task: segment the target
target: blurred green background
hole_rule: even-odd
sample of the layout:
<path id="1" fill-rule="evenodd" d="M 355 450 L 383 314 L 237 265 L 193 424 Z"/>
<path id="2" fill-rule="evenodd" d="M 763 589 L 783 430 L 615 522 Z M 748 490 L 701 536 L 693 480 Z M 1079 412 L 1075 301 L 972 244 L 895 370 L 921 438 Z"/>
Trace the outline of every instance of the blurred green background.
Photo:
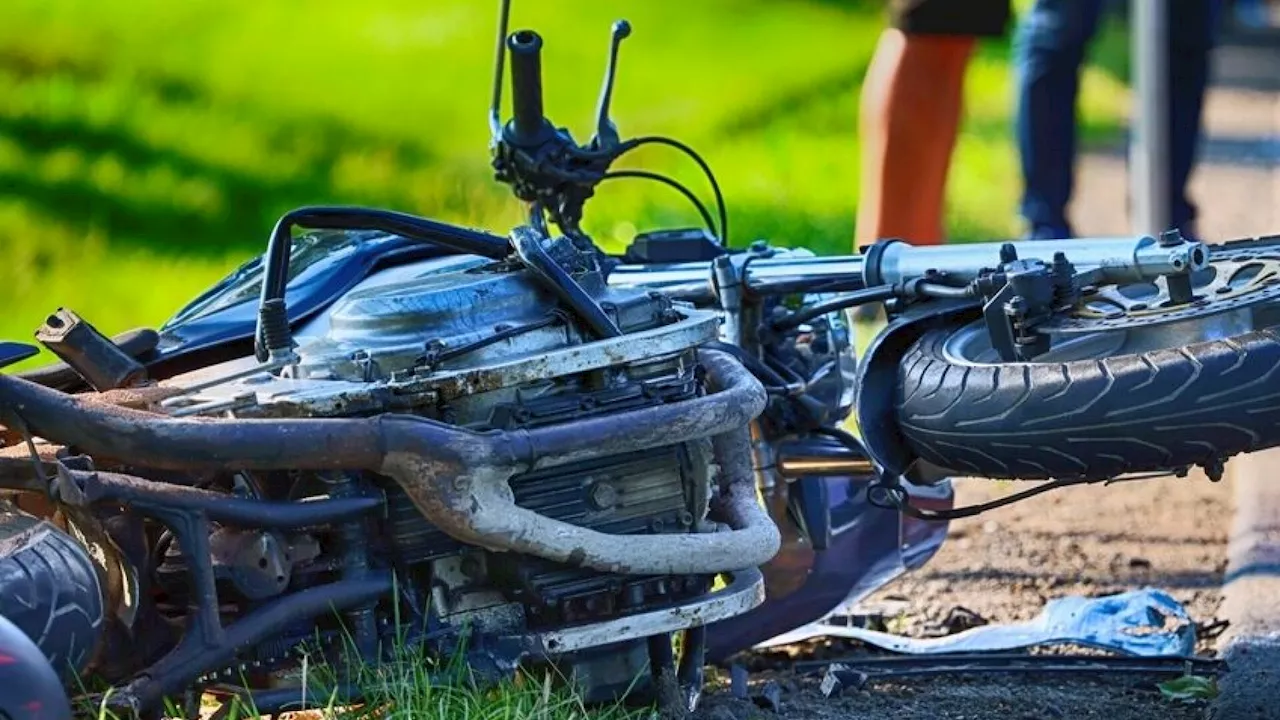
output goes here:
<path id="1" fill-rule="evenodd" d="M 311 0 L 307 2 L 224 0 L 3 0 L 0 11 L 0 337 L 25 340 L 57 306 L 71 307 L 108 334 L 164 321 L 181 303 L 263 248 L 274 219 L 294 206 L 317 203 L 370 204 L 503 231 L 520 220 L 520 205 L 490 178 L 486 119 L 496 31 L 497 0 Z M 849 251 L 858 195 L 856 122 L 859 85 L 884 22 L 881 1 L 757 0 L 514 0 L 513 28 L 532 26 L 543 34 L 546 113 L 581 139 L 589 136 L 612 20 L 625 16 L 635 28 L 621 54 L 613 113 L 622 135 L 665 134 L 684 140 L 705 156 L 724 187 L 736 245 L 758 238 L 826 253 Z M 958 240 L 1016 236 L 1017 160 L 1010 124 L 1013 97 L 1008 41 L 985 43 L 968 76 L 966 120 L 949 183 L 949 228 Z M 588 207 L 585 227 L 606 247 L 619 248 L 637 231 L 663 224 L 697 225 L 697 216 L 682 197 L 656 183 L 617 182 L 604 185 Z M 1081 106 L 1085 135 L 1096 142 L 1116 135 L 1128 104 L 1125 32 L 1113 22 L 1092 49 Z M 629 155 L 630 165 L 672 173 L 711 201 L 710 192 L 690 161 L 656 146 Z"/>

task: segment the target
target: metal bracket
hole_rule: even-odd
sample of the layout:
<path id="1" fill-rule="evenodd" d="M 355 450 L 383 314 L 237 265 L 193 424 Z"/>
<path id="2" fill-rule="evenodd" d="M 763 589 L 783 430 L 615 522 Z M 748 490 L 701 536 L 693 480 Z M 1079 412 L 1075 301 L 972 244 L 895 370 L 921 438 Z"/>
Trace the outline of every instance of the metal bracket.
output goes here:
<path id="1" fill-rule="evenodd" d="M 77 470 L 60 463 L 53 488 L 59 500 L 83 508 L 98 502 L 121 503 L 158 520 L 170 529 L 188 561 L 195 596 L 195 612 L 187 616 L 187 628 L 179 644 L 111 696 L 107 704 L 137 713 L 151 709 L 165 696 L 176 691 L 209 670 L 231 663 L 239 650 L 262 641 L 283 621 L 316 617 L 328 611 L 360 606 L 390 594 L 394 588 L 390 575 L 372 573 L 359 579 L 345 579 L 297 592 L 270 602 L 224 627 L 220 619 L 210 540 L 212 521 L 237 523 L 250 527 L 298 527 L 360 516 L 382 506 L 378 498 L 343 498 L 310 503 L 268 502 L 227 497 L 218 493 L 91 470 Z"/>
<path id="2" fill-rule="evenodd" d="M 1016 297 L 1016 293 L 1012 285 L 1006 283 L 983 307 L 983 317 L 993 349 L 997 351 L 1003 361 L 1012 363 L 1018 359 L 1015 347 L 1012 321 L 1004 308 Z"/>
<path id="3" fill-rule="evenodd" d="M 550 630 L 545 632 L 520 636 L 519 640 L 531 657 L 552 657 L 609 643 L 643 638 L 659 634 L 675 632 L 689 627 L 691 623 L 705 625 L 741 614 L 760 605 L 766 599 L 763 576 L 760 570 L 753 568 L 733 573 L 729 586 L 711 592 L 697 599 L 672 607 L 651 610 L 593 624 Z"/>

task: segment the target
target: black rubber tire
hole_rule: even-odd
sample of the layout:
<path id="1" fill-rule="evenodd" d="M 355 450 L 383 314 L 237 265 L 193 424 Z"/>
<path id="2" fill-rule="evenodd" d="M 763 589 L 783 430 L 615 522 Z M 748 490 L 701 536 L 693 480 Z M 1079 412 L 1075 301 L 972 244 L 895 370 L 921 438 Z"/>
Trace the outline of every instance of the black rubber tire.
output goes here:
<path id="1" fill-rule="evenodd" d="M 943 344 L 956 329 L 929 330 L 910 348 L 900 364 L 895 402 L 899 427 L 909 446 L 925 461 L 974 476 L 1005 479 L 1104 478 L 1132 472 L 1148 472 L 1223 461 L 1236 454 L 1280 445 L 1280 333 L 1271 328 L 1167 350 L 1072 362 L 977 365 L 958 364 L 943 355 Z"/>
<path id="2" fill-rule="evenodd" d="M 0 613 L 30 637 L 64 678 L 70 678 L 84 668 L 96 646 L 104 625 L 104 604 L 99 577 L 86 549 L 69 535 L 50 523 L 20 510 L 8 501 L 0 500 Z"/>
<path id="3" fill-rule="evenodd" d="M 71 704 L 62 682 L 41 651 L 24 632 L 0 615 L 0 655 L 5 656 L 5 662 L 0 663 L 0 720 L 72 720 L 73 716 Z"/>

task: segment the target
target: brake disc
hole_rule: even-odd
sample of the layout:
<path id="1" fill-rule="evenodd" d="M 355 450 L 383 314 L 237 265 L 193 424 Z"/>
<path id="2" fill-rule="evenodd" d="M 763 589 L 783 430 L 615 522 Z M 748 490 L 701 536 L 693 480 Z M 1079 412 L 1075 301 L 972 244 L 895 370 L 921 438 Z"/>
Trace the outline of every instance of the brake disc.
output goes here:
<path id="1" fill-rule="evenodd" d="M 1086 287 L 1082 289 L 1082 298 L 1072 310 L 1057 315 L 1036 329 L 1047 333 L 1064 335 L 1125 330 L 1198 320 L 1234 311 L 1248 311 L 1255 307 L 1280 300 L 1280 247 L 1254 247 L 1219 251 L 1210 257 L 1209 267 L 1191 276 L 1193 298 L 1190 302 L 1176 303 L 1171 299 L 1166 276 L 1147 283 Z"/>

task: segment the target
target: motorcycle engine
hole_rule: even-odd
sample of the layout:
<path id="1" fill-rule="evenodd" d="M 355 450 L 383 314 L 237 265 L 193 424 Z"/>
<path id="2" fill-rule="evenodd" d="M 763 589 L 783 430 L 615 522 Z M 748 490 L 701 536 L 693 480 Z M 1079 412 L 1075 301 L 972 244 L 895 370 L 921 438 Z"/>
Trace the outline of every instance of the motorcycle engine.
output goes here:
<path id="1" fill-rule="evenodd" d="M 296 360 L 275 369 L 260 367 L 250 357 L 168 380 L 193 390 L 167 402 L 172 415 L 230 415 L 247 418 L 367 416 L 387 412 L 414 414 L 478 431 L 528 429 L 691 398 L 705 392 L 694 349 L 718 335 L 718 316 L 643 290 L 607 287 L 593 253 L 559 237 L 545 247 L 624 333 L 620 337 L 596 338 L 532 272 L 517 262 L 458 255 L 386 269 L 368 278 L 295 332 Z M 614 575 L 509 552 L 492 552 L 462 543 L 429 523 L 394 480 L 377 475 L 358 479 L 370 491 L 384 494 L 386 511 L 366 541 L 371 562 L 394 567 L 425 607 L 450 624 L 465 619 L 484 630 L 509 632 L 613 617 L 705 593 L 712 577 Z M 660 449 L 538 469 L 510 480 L 516 504 L 553 518 L 612 534 L 705 532 L 714 529 L 705 521 L 711 489 L 709 441 L 674 437 Z M 297 486 L 321 493 L 325 483 L 301 482 Z M 305 577 L 306 568 L 293 567 L 292 578 Z"/>

